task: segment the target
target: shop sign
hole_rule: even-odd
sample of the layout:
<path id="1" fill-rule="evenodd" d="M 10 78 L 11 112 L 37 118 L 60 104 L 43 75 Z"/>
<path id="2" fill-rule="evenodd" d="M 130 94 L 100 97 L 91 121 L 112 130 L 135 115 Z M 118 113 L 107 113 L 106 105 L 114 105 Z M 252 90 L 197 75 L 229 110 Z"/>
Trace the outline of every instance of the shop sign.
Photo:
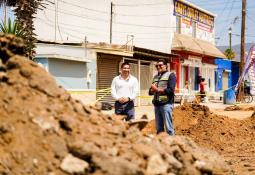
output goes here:
<path id="1" fill-rule="evenodd" d="M 184 3 L 178 0 L 174 0 L 174 15 L 180 15 L 191 19 L 196 21 L 213 27 L 214 25 L 214 17 L 199 10 Z"/>
<path id="2" fill-rule="evenodd" d="M 183 63 L 181 64 L 185 66 L 196 67 L 201 67 L 202 66 L 202 62 L 201 59 L 191 56 L 189 56 L 188 59 L 184 59 Z"/>
<path id="3" fill-rule="evenodd" d="M 202 23 L 198 23 L 197 26 L 198 28 L 204 31 L 212 33 L 213 27 L 206 25 Z"/>
<path id="4" fill-rule="evenodd" d="M 192 23 L 190 18 L 182 18 L 182 22 L 184 25 L 185 23 L 187 27 L 190 27 Z"/>

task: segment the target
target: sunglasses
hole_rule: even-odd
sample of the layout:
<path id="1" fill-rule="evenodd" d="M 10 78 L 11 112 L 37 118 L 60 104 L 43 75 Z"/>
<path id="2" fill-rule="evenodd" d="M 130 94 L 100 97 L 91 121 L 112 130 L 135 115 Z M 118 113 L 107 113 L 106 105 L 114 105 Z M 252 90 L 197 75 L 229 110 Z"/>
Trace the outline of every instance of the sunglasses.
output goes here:
<path id="1" fill-rule="evenodd" d="M 156 68 L 161 67 L 163 67 L 163 64 L 159 64 L 155 65 Z"/>

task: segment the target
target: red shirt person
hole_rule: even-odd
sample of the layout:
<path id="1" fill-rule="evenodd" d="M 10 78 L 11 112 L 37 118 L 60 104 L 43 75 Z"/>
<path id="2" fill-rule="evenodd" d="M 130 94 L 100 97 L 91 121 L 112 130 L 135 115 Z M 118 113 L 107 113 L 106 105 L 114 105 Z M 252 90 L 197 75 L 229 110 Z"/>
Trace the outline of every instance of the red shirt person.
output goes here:
<path id="1" fill-rule="evenodd" d="M 203 78 L 202 77 L 199 85 L 200 85 L 200 94 L 201 98 L 204 98 L 205 96 L 205 87 L 206 83 L 204 81 L 206 80 Z"/>

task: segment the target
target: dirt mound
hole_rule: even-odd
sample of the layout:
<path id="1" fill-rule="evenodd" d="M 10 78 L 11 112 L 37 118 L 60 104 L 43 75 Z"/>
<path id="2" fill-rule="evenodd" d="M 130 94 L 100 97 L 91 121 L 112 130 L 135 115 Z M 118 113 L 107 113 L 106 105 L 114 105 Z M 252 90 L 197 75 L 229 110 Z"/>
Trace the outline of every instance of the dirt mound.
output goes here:
<path id="1" fill-rule="evenodd" d="M 226 111 L 230 111 L 241 110 L 243 109 L 239 106 L 235 105 L 233 106 L 229 106 L 224 109 Z"/>
<path id="2" fill-rule="evenodd" d="M 227 164 L 219 157 L 217 153 L 200 148 L 191 140 L 185 137 L 170 137 L 163 134 L 156 137 L 149 137 L 145 136 L 135 127 L 130 127 L 121 121 L 117 120 L 110 116 L 104 115 L 97 108 L 86 106 L 73 99 L 66 93 L 64 89 L 58 87 L 52 77 L 48 75 L 46 71 L 33 62 L 18 56 L 14 56 L 10 59 L 7 57 L 5 65 L 1 65 L 0 86 L 0 174 L 11 175 L 25 175 L 34 174 L 38 175 L 91 174 L 98 175 L 102 174 L 117 175 L 169 174 L 170 172 L 176 174 L 230 174 Z"/>
<path id="3" fill-rule="evenodd" d="M 230 163 L 232 168 L 239 174 L 255 174 L 255 142 L 254 138 L 255 132 L 255 116 L 245 120 L 239 120 L 231 119 L 227 117 L 215 115 L 209 111 L 208 107 L 196 104 L 185 104 L 174 109 L 174 124 L 175 130 L 177 135 L 183 135 L 188 136 L 195 140 L 195 142 L 202 146 L 210 149 L 215 150 L 225 157 Z M 146 134 L 150 134 L 155 133 L 155 121 L 151 121 L 143 131 Z"/>
<path id="4" fill-rule="evenodd" d="M 242 106 L 232 105 L 234 106 L 229 106 L 224 109 L 226 111 L 234 111 L 238 110 L 247 111 L 255 111 L 255 107 L 253 106 Z"/>

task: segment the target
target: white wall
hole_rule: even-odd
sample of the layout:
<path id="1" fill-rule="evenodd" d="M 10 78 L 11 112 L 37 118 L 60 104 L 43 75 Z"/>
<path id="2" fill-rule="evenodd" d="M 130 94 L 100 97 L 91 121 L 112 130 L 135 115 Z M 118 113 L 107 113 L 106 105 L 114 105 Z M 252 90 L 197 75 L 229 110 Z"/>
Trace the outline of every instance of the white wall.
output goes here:
<path id="1" fill-rule="evenodd" d="M 186 4 L 186 3 L 180 1 L 176 1 L 176 12 L 180 17 L 181 15 L 181 33 L 186 35 L 193 36 L 193 31 L 194 29 L 192 23 L 194 22 L 193 20 L 194 18 L 195 22 L 196 38 L 210 42 L 213 44 L 215 44 L 215 36 L 214 25 L 209 23 L 212 23 L 215 21 L 215 17 L 207 11 L 189 3 Z M 195 16 L 196 12 L 202 15 L 197 18 L 193 17 L 193 19 L 191 19 L 194 14 Z M 209 18 L 208 21 L 205 19 L 207 19 L 204 14 L 210 15 L 208 17 Z M 192 12 L 194 13 L 185 13 L 188 11 Z M 205 24 L 202 22 L 205 22 L 207 21 L 207 25 L 206 22 Z M 214 19 L 214 21 L 213 22 L 213 17 Z M 203 16 L 202 17 L 202 18 L 199 17 Z M 199 18 L 200 20 L 200 21 L 198 20 Z"/>
<path id="2" fill-rule="evenodd" d="M 215 32 L 214 28 L 210 28 L 210 27 L 205 25 L 201 23 L 198 23 L 197 26 L 197 32 L 196 36 L 199 40 L 200 39 L 213 43 L 211 44 L 215 44 Z"/>
<path id="3" fill-rule="evenodd" d="M 110 14 L 111 0 L 55 0 L 56 4 L 51 4 L 47 6 L 47 9 L 38 12 L 37 18 L 35 20 L 36 35 L 38 35 L 38 39 L 54 41 L 59 41 L 66 42 L 64 41 L 83 42 L 86 35 L 89 42 L 104 42 L 109 43 L 110 34 Z M 113 30 L 112 43 L 117 44 L 125 44 L 127 41 L 127 35 L 134 35 L 134 45 L 136 46 L 160 51 L 170 53 L 172 38 L 176 23 L 173 14 L 173 0 L 113 0 L 113 24 L 112 28 Z M 56 21 L 55 8 L 56 6 L 58 11 Z"/>
<path id="4" fill-rule="evenodd" d="M 214 28 L 209 28 L 211 27 L 204 24 L 197 22 L 196 25 L 196 38 L 207 41 L 213 44 L 215 44 L 215 35 Z M 182 19 L 181 27 L 181 33 L 187 35 L 192 36 L 192 30 L 193 32 L 192 24 L 192 20 L 185 18 L 186 19 Z M 188 24 L 188 21 L 190 21 L 190 24 Z"/>

